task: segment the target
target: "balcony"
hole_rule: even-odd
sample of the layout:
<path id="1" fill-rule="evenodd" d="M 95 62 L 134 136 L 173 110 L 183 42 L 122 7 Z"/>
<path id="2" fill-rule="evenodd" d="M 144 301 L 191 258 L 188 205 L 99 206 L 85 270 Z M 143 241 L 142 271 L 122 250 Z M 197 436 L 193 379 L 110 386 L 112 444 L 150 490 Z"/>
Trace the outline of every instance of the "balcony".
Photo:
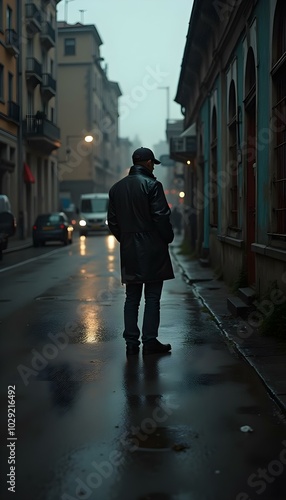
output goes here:
<path id="1" fill-rule="evenodd" d="M 41 26 L 42 18 L 40 10 L 37 7 L 34 3 L 27 3 L 25 6 L 26 25 L 26 29 L 28 38 L 32 37 L 37 33 L 41 31 Z"/>
<path id="2" fill-rule="evenodd" d="M 42 77 L 42 81 L 41 90 L 43 98 L 47 101 L 49 100 L 56 95 L 56 80 L 54 79 L 53 78 L 51 74 L 47 73 L 43 73 Z"/>
<path id="3" fill-rule="evenodd" d="M 44 100 L 48 101 L 53 97 L 55 97 L 57 88 L 57 83 L 50 73 L 43 73 L 43 78 L 41 88 L 42 95 Z"/>
<path id="4" fill-rule="evenodd" d="M 27 115 L 25 120 L 23 122 L 23 136 L 30 147 L 36 150 L 40 151 L 45 154 L 51 154 L 51 152 L 57 149 L 61 146 L 60 139 L 60 129 L 53 123 L 46 118 L 42 112 L 37 112 L 37 115 Z"/>
<path id="5" fill-rule="evenodd" d="M 196 128 L 195 124 L 193 124 L 181 134 L 179 136 L 171 137 L 170 140 L 170 158 L 176 161 L 184 163 L 196 157 L 197 151 L 197 145 Z"/>
<path id="6" fill-rule="evenodd" d="M 27 59 L 26 57 L 26 77 L 27 83 L 30 87 L 34 88 L 39 84 L 42 82 L 42 66 L 40 62 L 36 59 L 32 57 L 28 57 Z"/>
<path id="7" fill-rule="evenodd" d="M 20 118 L 20 106 L 16 103 L 12 101 L 8 101 L 8 117 L 9 119 L 17 124 L 19 124 Z"/>
<path id="8" fill-rule="evenodd" d="M 5 32 L 5 42 L 6 48 L 10 54 L 15 56 L 19 54 L 19 39 L 18 34 L 15 30 L 11 29 L 6 29 Z"/>
<path id="9" fill-rule="evenodd" d="M 46 21 L 47 22 L 42 23 L 42 29 L 40 35 L 40 39 L 43 46 L 48 50 L 53 47 L 55 46 L 55 31 L 52 26 L 50 22 Z"/>

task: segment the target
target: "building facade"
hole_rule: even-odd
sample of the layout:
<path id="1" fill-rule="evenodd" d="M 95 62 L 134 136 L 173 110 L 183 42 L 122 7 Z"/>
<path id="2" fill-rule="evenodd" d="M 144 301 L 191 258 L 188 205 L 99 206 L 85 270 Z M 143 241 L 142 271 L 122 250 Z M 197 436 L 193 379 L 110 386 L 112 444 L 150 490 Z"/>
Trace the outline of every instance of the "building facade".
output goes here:
<path id="1" fill-rule="evenodd" d="M 121 94 L 118 84 L 108 80 L 106 70 L 102 66 L 103 59 L 100 54 L 100 48 L 102 41 L 95 26 L 78 23 L 74 25 L 70 25 L 64 22 L 58 22 L 58 89 L 59 121 L 62 139 L 62 146 L 59 151 L 60 190 L 63 198 L 78 206 L 80 195 L 84 193 L 97 192 L 107 192 L 118 177 L 119 166 L 118 157 L 118 99 Z M 93 140 L 88 143 L 84 140 L 88 134 Z"/>
<path id="2" fill-rule="evenodd" d="M 36 215 L 41 212 L 55 210 L 58 204 L 57 160 L 55 153 L 60 144 L 60 132 L 56 122 L 56 8 L 58 1 L 36 0 L 29 2 L 22 0 L 14 0 L 7 2 L 0 2 L 0 22 L 1 26 L 0 37 L 0 94 L 0 192 L 10 197 L 13 212 L 17 219 L 21 237 L 29 236 Z"/>
<path id="3" fill-rule="evenodd" d="M 192 242 L 199 256 L 207 256 L 213 268 L 219 270 L 230 285 L 239 281 L 254 288 L 258 295 L 264 295 L 274 283 L 286 293 L 286 77 L 286 3 L 282 0 L 240 0 L 236 2 L 214 2 L 210 0 L 195 0 L 191 16 L 176 99 L 181 106 L 184 117 L 185 138 L 178 147 L 178 141 L 171 145 L 171 156 L 184 162 L 187 186 L 192 202 L 192 214 L 196 217 L 197 232 L 196 239 Z"/>
<path id="4" fill-rule="evenodd" d="M 15 0 L 9 1 L 0 1 L 0 193 L 9 196 L 14 214 L 16 215 L 18 211 L 18 135 L 20 120 L 20 111 L 18 94 L 19 92 L 18 67 L 19 47 L 19 19 L 17 7 L 18 2 Z"/>
<path id="5" fill-rule="evenodd" d="M 19 72 L 21 95 L 20 105 L 22 117 L 22 126 L 19 145 L 20 155 L 23 159 L 18 168 L 23 170 L 24 185 L 20 188 L 18 193 L 19 209 L 23 211 L 24 229 L 24 235 L 30 235 L 33 222 L 38 214 L 58 209 L 58 181 L 56 152 L 60 145 L 60 130 L 57 123 L 57 102 L 56 98 L 57 72 L 57 65 L 56 48 L 57 42 L 56 19 L 56 6 L 59 0 L 33 0 L 33 2 L 22 2 L 22 8 L 21 17 L 22 21 L 21 38 L 21 65 Z"/>

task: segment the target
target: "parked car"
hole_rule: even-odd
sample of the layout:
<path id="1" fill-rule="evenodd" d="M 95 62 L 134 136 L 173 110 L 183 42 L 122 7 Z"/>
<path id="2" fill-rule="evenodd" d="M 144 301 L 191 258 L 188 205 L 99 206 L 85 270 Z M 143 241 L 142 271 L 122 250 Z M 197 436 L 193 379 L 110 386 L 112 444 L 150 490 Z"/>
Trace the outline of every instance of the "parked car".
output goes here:
<path id="1" fill-rule="evenodd" d="M 74 210 L 64 209 L 66 210 L 63 210 L 67 217 L 71 225 L 73 226 L 73 227 L 75 231 L 78 227 L 78 220 L 79 216 L 77 212 Z"/>
<path id="2" fill-rule="evenodd" d="M 33 241 L 34 247 L 45 244 L 45 242 L 52 241 L 61 241 L 65 245 L 72 242 L 73 228 L 64 212 L 53 212 L 55 213 L 42 214 L 37 217 L 35 222 L 33 226 Z"/>
<path id="3" fill-rule="evenodd" d="M 0 218 L 1 216 L 0 225 L 0 252 L 7 249 L 8 243 L 8 237 L 15 235 L 16 225 L 16 221 L 14 216 L 11 211 L 11 205 L 9 199 L 6 195 L 0 194 Z"/>

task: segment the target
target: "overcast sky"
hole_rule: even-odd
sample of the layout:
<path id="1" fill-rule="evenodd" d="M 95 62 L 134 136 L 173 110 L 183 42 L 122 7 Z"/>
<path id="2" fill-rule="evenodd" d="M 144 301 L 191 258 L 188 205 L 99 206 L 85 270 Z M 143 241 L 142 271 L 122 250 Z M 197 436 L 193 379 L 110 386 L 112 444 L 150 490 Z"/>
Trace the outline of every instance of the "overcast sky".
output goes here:
<path id="1" fill-rule="evenodd" d="M 123 96 L 119 99 L 120 123 L 119 137 L 127 137 L 132 141 L 136 135 L 140 138 L 141 146 L 151 147 L 160 140 L 165 140 L 165 126 L 167 115 L 167 90 L 157 87 L 169 87 L 169 118 L 178 119 L 182 118 L 179 105 L 174 103 L 192 7 L 194 0 L 68 0 L 62 0 L 58 5 L 58 20 L 65 20 L 71 24 L 78 22 L 95 25 L 103 41 L 101 48 L 101 55 L 105 60 L 101 63 L 103 67 L 107 64 L 107 75 L 109 79 L 118 82 Z"/>

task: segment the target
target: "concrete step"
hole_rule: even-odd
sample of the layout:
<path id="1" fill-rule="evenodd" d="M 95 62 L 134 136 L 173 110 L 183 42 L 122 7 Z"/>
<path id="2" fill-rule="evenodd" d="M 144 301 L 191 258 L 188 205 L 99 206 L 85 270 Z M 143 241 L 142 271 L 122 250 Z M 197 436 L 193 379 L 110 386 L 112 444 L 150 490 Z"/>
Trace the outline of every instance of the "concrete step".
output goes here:
<path id="1" fill-rule="evenodd" d="M 227 298 L 227 307 L 230 313 L 235 317 L 241 317 L 244 319 L 246 319 L 248 315 L 251 311 L 252 310 L 251 306 L 248 305 L 238 297 L 234 296 L 234 297 Z"/>
<path id="2" fill-rule="evenodd" d="M 255 292 L 252 288 L 248 287 L 238 288 L 238 296 L 245 304 L 250 305 L 252 304 L 255 298 Z"/>

